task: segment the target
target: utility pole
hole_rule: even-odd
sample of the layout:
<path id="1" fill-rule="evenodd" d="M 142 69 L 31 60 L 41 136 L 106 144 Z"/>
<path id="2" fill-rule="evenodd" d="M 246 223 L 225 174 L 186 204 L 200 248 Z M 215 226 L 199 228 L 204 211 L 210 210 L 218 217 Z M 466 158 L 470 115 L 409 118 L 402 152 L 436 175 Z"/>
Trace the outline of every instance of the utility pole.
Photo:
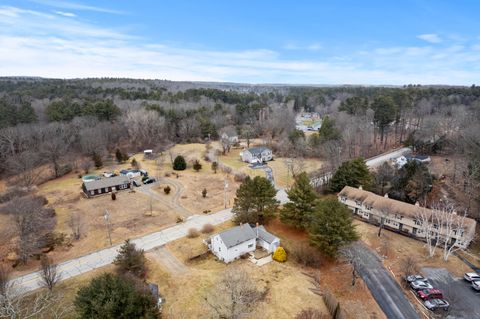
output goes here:
<path id="1" fill-rule="evenodd" d="M 111 247 L 112 245 L 111 235 L 110 222 L 110 216 L 108 210 L 105 210 L 104 217 L 104 218 L 106 225 L 108 236 L 110 244 Z"/>

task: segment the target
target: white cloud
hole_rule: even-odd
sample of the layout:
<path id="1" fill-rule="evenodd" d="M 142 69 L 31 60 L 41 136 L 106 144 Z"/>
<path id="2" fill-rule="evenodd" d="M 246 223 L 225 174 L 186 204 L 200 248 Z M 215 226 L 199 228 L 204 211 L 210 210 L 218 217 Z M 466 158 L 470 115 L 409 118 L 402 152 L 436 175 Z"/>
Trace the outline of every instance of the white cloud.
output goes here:
<path id="1" fill-rule="evenodd" d="M 69 12 L 58 11 L 54 11 L 54 13 L 55 13 L 62 16 L 69 17 L 76 17 L 76 14 Z"/>
<path id="2" fill-rule="evenodd" d="M 313 43 L 306 45 L 300 45 L 293 43 L 287 43 L 283 48 L 287 50 L 298 50 L 313 51 L 317 51 L 322 49 L 322 45 L 319 43 Z"/>
<path id="3" fill-rule="evenodd" d="M 440 43 L 443 41 L 437 34 L 421 34 L 416 37 L 427 42 L 435 44 Z"/>
<path id="4" fill-rule="evenodd" d="M 98 77 L 114 77 L 155 78 L 175 80 L 222 81 L 261 83 L 334 84 L 406 84 L 410 83 L 431 84 L 471 84 L 478 80 L 480 57 L 473 47 L 452 46 L 436 48 L 431 46 L 370 48 L 363 51 L 349 51 L 342 55 L 328 56 L 324 51 L 321 59 L 287 59 L 279 52 L 262 48 L 246 50 L 224 51 L 201 49 L 188 49 L 180 46 L 149 42 L 116 30 L 98 26 L 60 15 L 0 6 L 0 76 L 26 75 L 61 78 Z"/>
<path id="5" fill-rule="evenodd" d="M 124 12 L 107 8 L 100 7 L 96 6 L 85 5 L 83 4 L 65 1 L 47 0 L 29 0 L 32 2 L 56 8 L 68 9 L 69 10 L 89 11 L 105 13 L 114 14 L 124 14 Z"/>

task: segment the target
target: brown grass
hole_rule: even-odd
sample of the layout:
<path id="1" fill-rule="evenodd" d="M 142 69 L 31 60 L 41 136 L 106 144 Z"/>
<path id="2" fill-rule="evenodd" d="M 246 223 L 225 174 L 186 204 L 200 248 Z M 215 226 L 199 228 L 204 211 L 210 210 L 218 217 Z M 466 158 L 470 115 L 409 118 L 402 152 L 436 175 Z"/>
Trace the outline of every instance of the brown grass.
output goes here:
<path id="1" fill-rule="evenodd" d="M 187 234 L 187 238 L 195 238 L 199 236 L 200 234 L 200 232 L 195 228 L 189 228 Z"/>
<path id="2" fill-rule="evenodd" d="M 214 226 L 210 224 L 207 224 L 203 225 L 203 226 L 201 230 L 202 233 L 207 234 L 213 232 L 215 228 L 214 227 Z"/>

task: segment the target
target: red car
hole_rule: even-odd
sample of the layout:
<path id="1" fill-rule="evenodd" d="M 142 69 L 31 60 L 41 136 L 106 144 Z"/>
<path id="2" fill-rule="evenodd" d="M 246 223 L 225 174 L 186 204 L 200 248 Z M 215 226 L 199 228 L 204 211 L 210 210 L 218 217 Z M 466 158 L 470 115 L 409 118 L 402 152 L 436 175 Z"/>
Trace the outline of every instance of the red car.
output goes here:
<path id="1" fill-rule="evenodd" d="M 418 291 L 417 292 L 418 297 L 425 301 L 425 300 L 436 299 L 443 299 L 443 295 L 442 291 L 438 289 L 433 288 L 431 289 L 422 289 Z"/>

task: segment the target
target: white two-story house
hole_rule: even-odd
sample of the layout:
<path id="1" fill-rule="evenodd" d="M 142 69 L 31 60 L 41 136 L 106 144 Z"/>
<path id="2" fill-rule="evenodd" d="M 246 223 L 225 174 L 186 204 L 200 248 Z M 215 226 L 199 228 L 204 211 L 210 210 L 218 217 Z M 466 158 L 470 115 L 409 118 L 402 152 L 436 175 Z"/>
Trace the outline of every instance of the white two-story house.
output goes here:
<path id="1" fill-rule="evenodd" d="M 252 164 L 255 163 L 260 163 L 273 160 L 273 155 L 272 150 L 266 147 L 256 147 L 248 149 L 245 150 L 240 154 L 242 161 Z"/>
<path id="2" fill-rule="evenodd" d="M 275 236 L 266 231 L 263 226 L 258 226 L 253 228 L 248 224 L 243 224 L 211 236 L 206 242 L 209 248 L 218 259 L 226 263 L 229 263 L 239 258 L 243 255 L 250 253 L 256 250 L 257 246 L 261 247 L 269 253 L 273 253 L 280 245 L 280 240 Z"/>

